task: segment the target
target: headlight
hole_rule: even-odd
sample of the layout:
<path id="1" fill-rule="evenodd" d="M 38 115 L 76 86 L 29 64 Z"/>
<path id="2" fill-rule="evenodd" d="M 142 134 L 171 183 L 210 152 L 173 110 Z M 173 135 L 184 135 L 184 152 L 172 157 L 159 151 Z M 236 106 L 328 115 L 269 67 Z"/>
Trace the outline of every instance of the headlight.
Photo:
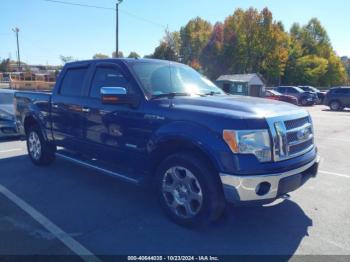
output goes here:
<path id="1" fill-rule="evenodd" d="M 223 130 L 223 138 L 233 153 L 248 154 L 252 154 L 256 156 L 260 162 L 268 162 L 272 160 L 271 155 L 271 149 L 270 138 L 268 130 Z"/>

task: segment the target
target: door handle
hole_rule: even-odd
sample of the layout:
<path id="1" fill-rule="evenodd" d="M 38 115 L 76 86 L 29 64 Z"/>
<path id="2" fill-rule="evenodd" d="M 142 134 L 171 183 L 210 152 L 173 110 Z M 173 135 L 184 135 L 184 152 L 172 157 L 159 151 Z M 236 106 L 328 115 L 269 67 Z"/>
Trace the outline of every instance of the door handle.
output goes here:
<path id="1" fill-rule="evenodd" d="M 57 104 L 52 104 L 52 108 L 58 109 L 57 108 L 60 106 Z"/>
<path id="2" fill-rule="evenodd" d="M 89 113 L 91 109 L 86 107 L 83 107 L 82 110 L 82 112 L 87 113 Z"/>

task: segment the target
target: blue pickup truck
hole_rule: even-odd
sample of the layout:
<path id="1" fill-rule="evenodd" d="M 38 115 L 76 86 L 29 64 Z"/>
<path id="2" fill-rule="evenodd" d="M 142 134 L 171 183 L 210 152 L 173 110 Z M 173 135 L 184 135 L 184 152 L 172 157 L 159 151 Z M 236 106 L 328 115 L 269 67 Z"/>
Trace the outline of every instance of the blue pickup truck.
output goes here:
<path id="1" fill-rule="evenodd" d="M 132 183 L 151 186 L 156 193 L 166 214 L 177 223 L 184 225 L 196 225 L 210 222 L 220 217 L 228 203 L 241 204 L 263 204 L 271 202 L 302 186 L 309 178 L 317 176 L 318 162 L 317 148 L 314 143 L 314 132 L 311 118 L 307 111 L 291 104 L 259 98 L 228 95 L 207 79 L 188 66 L 173 62 L 148 59 L 108 59 L 67 63 L 63 69 L 52 93 L 18 92 L 15 99 L 16 116 L 21 123 L 26 134 L 29 157 L 35 165 L 49 165 L 56 156 Z"/>

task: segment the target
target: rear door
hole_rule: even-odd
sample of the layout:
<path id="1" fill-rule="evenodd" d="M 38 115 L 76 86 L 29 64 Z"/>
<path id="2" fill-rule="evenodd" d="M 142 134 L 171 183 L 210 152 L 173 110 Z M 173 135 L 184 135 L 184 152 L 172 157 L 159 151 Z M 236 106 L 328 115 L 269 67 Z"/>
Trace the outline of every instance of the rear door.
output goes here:
<path id="1" fill-rule="evenodd" d="M 80 152 L 83 141 L 84 114 L 82 105 L 84 101 L 83 91 L 86 84 L 87 77 L 89 68 L 89 64 L 85 64 L 83 65 L 71 66 L 67 67 L 63 73 L 63 76 L 59 84 L 52 96 L 52 111 L 51 115 L 52 121 L 52 127 L 53 135 L 57 145 L 69 149 Z"/>

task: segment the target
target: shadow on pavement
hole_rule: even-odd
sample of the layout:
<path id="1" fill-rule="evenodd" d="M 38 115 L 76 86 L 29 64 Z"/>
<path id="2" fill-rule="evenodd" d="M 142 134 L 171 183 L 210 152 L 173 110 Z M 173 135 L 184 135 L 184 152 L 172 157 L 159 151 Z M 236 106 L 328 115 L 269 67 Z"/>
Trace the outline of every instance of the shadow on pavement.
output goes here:
<path id="1" fill-rule="evenodd" d="M 192 229 L 183 228 L 169 221 L 162 213 L 150 191 L 123 183 L 115 179 L 58 159 L 54 164 L 48 167 L 36 167 L 31 164 L 27 156 L 19 156 L 0 160 L 1 175 L 0 182 L 43 214 L 95 254 L 100 255 L 127 254 L 153 255 L 158 254 L 210 254 L 214 255 L 235 254 L 241 255 L 246 254 L 269 254 L 290 255 L 294 254 L 303 238 L 308 235 L 307 230 L 312 225 L 312 221 L 294 201 L 286 200 L 277 205 L 261 207 L 229 207 L 226 216 L 218 222 L 207 227 Z"/>

